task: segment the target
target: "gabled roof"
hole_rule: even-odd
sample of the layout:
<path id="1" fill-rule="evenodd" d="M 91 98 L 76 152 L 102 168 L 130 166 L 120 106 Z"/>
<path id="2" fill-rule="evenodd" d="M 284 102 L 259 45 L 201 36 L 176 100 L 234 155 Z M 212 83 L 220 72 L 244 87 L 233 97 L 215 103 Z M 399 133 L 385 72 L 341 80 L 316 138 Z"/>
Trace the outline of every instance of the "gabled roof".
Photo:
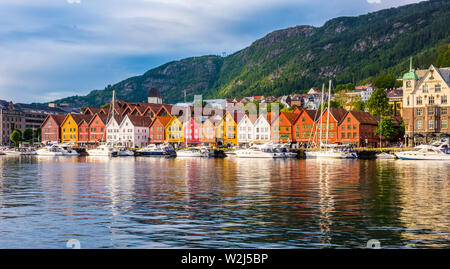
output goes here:
<path id="1" fill-rule="evenodd" d="M 173 118 L 171 117 L 157 116 L 155 119 L 150 125 L 151 126 L 156 122 L 160 122 L 164 127 L 165 128 L 171 120 Z"/>
<path id="2" fill-rule="evenodd" d="M 85 114 L 89 114 L 87 113 L 90 112 L 90 114 L 95 115 L 93 114 L 101 113 L 99 112 L 103 110 L 102 109 L 97 107 L 86 107 L 86 108 L 83 113 L 83 114 L 87 115 Z"/>
<path id="3" fill-rule="evenodd" d="M 377 125 L 378 123 L 375 117 L 373 117 L 370 113 L 363 111 L 359 111 L 351 110 L 347 112 L 352 115 L 359 123 L 364 124 L 368 124 Z"/>
<path id="4" fill-rule="evenodd" d="M 126 116 L 135 127 L 147 127 L 151 124 L 152 120 L 150 117 L 144 116 L 136 116 L 128 115 Z"/>
<path id="5" fill-rule="evenodd" d="M 330 108 L 330 113 L 333 118 L 339 123 L 343 120 L 347 113 L 347 110 L 339 108 Z M 328 114 L 327 109 L 323 112 L 323 116 L 326 112 Z"/>
<path id="6" fill-rule="evenodd" d="M 96 117 L 97 115 L 105 126 L 107 123 L 108 117 L 109 116 L 105 115 L 99 113 L 96 113 L 95 116 L 94 114 L 88 124 L 90 125 Z"/>
<path id="7" fill-rule="evenodd" d="M 289 112 L 282 112 L 284 111 L 280 112 L 280 115 L 283 115 L 286 119 L 287 117 L 287 119 L 292 126 L 300 115 L 299 113 Z"/>
<path id="8" fill-rule="evenodd" d="M 84 120 L 87 123 L 89 123 L 93 116 L 91 115 L 75 114 L 70 114 L 74 120 L 77 124 L 78 125 L 80 125 Z"/>
<path id="9" fill-rule="evenodd" d="M 48 119 L 52 118 L 57 124 L 59 126 L 61 126 L 62 122 L 65 120 L 66 116 L 67 115 L 53 114 L 49 114 L 46 118 L 41 125 L 41 128 L 48 120 Z"/>

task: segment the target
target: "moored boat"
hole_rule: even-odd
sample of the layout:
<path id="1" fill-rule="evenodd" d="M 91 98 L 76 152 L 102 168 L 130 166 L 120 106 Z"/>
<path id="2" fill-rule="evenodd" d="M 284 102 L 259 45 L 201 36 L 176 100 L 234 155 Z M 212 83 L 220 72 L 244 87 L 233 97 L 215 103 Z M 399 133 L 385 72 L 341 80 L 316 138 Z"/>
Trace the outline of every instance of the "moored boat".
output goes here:
<path id="1" fill-rule="evenodd" d="M 107 145 L 101 145 L 96 148 L 92 149 L 88 149 L 87 152 L 89 156 L 100 156 L 111 157 L 115 157 L 118 155 L 118 151 L 111 147 Z"/>
<path id="2" fill-rule="evenodd" d="M 49 145 L 51 146 L 46 146 L 37 150 L 36 153 L 37 155 L 42 156 L 63 156 L 65 152 L 65 150 L 60 147 L 56 145 Z"/>
<path id="3" fill-rule="evenodd" d="M 174 149 L 169 145 L 165 145 L 149 144 L 147 146 L 136 151 L 137 154 L 141 156 L 146 156 L 150 157 L 153 156 L 168 157 L 172 157 L 176 156 L 176 153 Z"/>
<path id="4" fill-rule="evenodd" d="M 125 147 L 121 147 L 117 149 L 117 156 L 121 157 L 134 156 L 135 156 L 135 152 Z"/>
<path id="5" fill-rule="evenodd" d="M 203 149 L 195 148 L 189 148 L 187 149 L 182 149 L 177 151 L 176 153 L 177 157 L 209 157 L 209 151 Z"/>
<path id="6" fill-rule="evenodd" d="M 450 161 L 450 154 L 447 154 L 437 147 L 429 145 L 421 145 L 413 148 L 412 150 L 395 153 L 395 155 L 399 158 L 403 160 L 435 160 Z"/>

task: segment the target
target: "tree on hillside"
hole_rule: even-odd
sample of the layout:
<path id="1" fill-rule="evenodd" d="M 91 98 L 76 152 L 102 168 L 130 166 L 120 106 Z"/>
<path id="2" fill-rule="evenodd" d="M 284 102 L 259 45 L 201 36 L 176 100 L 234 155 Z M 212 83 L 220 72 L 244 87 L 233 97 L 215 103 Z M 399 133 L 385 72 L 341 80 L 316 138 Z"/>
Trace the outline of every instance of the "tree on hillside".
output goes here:
<path id="1" fill-rule="evenodd" d="M 11 133 L 10 138 L 10 139 L 15 145 L 15 147 L 19 147 L 20 143 L 22 139 L 22 132 L 20 130 L 16 129 Z"/>
<path id="2" fill-rule="evenodd" d="M 334 100 L 330 100 L 330 108 L 343 108 L 343 106 L 338 102 L 340 101 Z M 323 105 L 323 110 L 325 111 L 328 107 L 328 102 L 325 102 L 323 103 L 318 106 L 318 110 L 322 110 L 321 109 Z"/>
<path id="3" fill-rule="evenodd" d="M 386 93 L 383 89 L 379 88 L 375 90 L 374 91 L 371 96 L 368 100 L 366 104 L 366 108 L 368 109 L 369 113 L 373 115 L 374 116 L 386 116 L 390 114 L 390 110 L 389 101 Z"/>
<path id="4" fill-rule="evenodd" d="M 336 86 L 335 92 L 339 92 L 344 90 L 347 91 L 351 91 L 355 90 L 355 85 L 352 83 L 348 83 L 346 84 L 341 84 Z"/>
<path id="5" fill-rule="evenodd" d="M 437 58 L 434 64 L 437 67 L 449 67 L 450 65 L 450 44 L 443 44 L 445 45 L 441 45 L 437 50 Z"/>
<path id="6" fill-rule="evenodd" d="M 348 102 L 346 103 L 346 107 L 350 110 L 357 110 L 364 111 L 365 107 L 365 103 L 363 102 L 361 97 L 359 96 L 352 96 L 354 97 L 350 98 Z"/>
<path id="7" fill-rule="evenodd" d="M 401 86 L 401 82 L 397 82 L 397 80 L 395 76 L 391 74 L 381 74 L 377 76 L 376 76 L 374 80 L 374 84 L 377 88 L 386 89 L 390 89 L 395 88 Z"/>
<path id="8" fill-rule="evenodd" d="M 101 108 L 105 109 L 109 108 L 110 104 L 111 103 L 107 103 L 103 105 L 102 104 Z"/>

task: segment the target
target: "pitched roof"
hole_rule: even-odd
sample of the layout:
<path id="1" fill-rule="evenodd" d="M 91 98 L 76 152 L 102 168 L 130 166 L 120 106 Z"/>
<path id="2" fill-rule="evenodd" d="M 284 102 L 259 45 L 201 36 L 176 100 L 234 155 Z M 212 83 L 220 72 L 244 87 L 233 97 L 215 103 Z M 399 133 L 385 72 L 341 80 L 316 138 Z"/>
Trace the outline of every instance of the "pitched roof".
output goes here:
<path id="1" fill-rule="evenodd" d="M 103 114 L 97 113 L 96 114 L 92 116 L 92 118 L 89 123 L 89 126 L 95 118 L 97 116 L 98 116 L 105 126 L 107 124 L 108 116 Z"/>
<path id="2" fill-rule="evenodd" d="M 330 108 L 330 113 L 336 120 L 339 123 L 343 120 L 347 113 L 347 110 L 339 108 Z M 325 115 L 326 111 L 326 109 L 324 112 Z"/>
<path id="3" fill-rule="evenodd" d="M 42 124 L 41 127 L 46 123 L 49 118 L 55 119 L 53 120 L 58 124 L 56 125 L 60 126 L 66 117 L 66 115 L 56 114 L 49 114 Z"/>
<path id="4" fill-rule="evenodd" d="M 127 115 L 129 119 L 134 126 L 141 127 L 147 127 L 151 124 L 152 120 L 150 117 L 144 116 L 139 116 Z"/>
<path id="5" fill-rule="evenodd" d="M 318 110 L 314 110 L 304 109 L 303 111 L 314 121 L 318 119 L 320 116 L 320 114 Z"/>
<path id="6" fill-rule="evenodd" d="M 89 123 L 91 120 L 93 116 L 93 115 L 74 114 L 70 114 L 74 120 L 77 124 L 78 126 L 82 121 L 86 121 L 84 122 Z"/>
<path id="7" fill-rule="evenodd" d="M 378 123 L 375 117 L 373 117 L 370 113 L 363 111 L 359 111 L 351 110 L 347 113 L 349 113 L 354 116 L 355 119 L 362 124 L 370 124 L 377 125 Z"/>
<path id="8" fill-rule="evenodd" d="M 87 114 L 87 113 L 89 110 L 92 114 L 93 115 L 100 112 L 103 109 L 96 107 L 86 107 L 86 108 L 83 113 L 83 114 Z"/>
<path id="9" fill-rule="evenodd" d="M 280 112 L 280 116 L 282 114 L 287 118 L 291 125 L 293 125 L 299 116 L 300 115 L 299 113 L 289 112 L 282 112 L 284 111 Z"/>
<path id="10" fill-rule="evenodd" d="M 162 98 L 159 90 L 153 87 L 149 90 L 147 97 L 155 97 Z"/>

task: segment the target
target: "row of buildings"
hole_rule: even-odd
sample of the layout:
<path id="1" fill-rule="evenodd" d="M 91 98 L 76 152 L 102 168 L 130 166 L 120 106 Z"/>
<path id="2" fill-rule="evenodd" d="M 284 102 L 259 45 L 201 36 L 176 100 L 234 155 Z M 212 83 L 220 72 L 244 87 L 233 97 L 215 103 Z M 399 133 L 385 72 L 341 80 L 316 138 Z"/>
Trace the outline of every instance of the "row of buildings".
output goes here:
<path id="1" fill-rule="evenodd" d="M 236 145 L 271 142 L 302 144 L 319 141 L 321 134 L 323 142 L 361 145 L 376 145 L 379 140 L 375 135 L 375 130 L 379 122 L 367 112 L 331 108 L 329 112 L 325 110 L 321 115 L 320 111 L 297 107 L 293 112 L 278 112 L 260 113 L 250 109 L 243 112 L 242 106 L 230 106 L 226 109 L 207 107 L 179 106 L 162 104 L 162 100 L 154 100 L 155 90 L 151 89 L 148 102 L 127 102 L 120 100 L 116 101 L 110 108 L 104 109 L 87 107 L 82 114 L 49 115 L 42 125 L 42 142 L 47 143 L 59 142 L 90 146 L 103 142 L 132 147 L 143 147 L 150 143 L 164 143 L 196 145 L 202 144 L 219 145 Z"/>

